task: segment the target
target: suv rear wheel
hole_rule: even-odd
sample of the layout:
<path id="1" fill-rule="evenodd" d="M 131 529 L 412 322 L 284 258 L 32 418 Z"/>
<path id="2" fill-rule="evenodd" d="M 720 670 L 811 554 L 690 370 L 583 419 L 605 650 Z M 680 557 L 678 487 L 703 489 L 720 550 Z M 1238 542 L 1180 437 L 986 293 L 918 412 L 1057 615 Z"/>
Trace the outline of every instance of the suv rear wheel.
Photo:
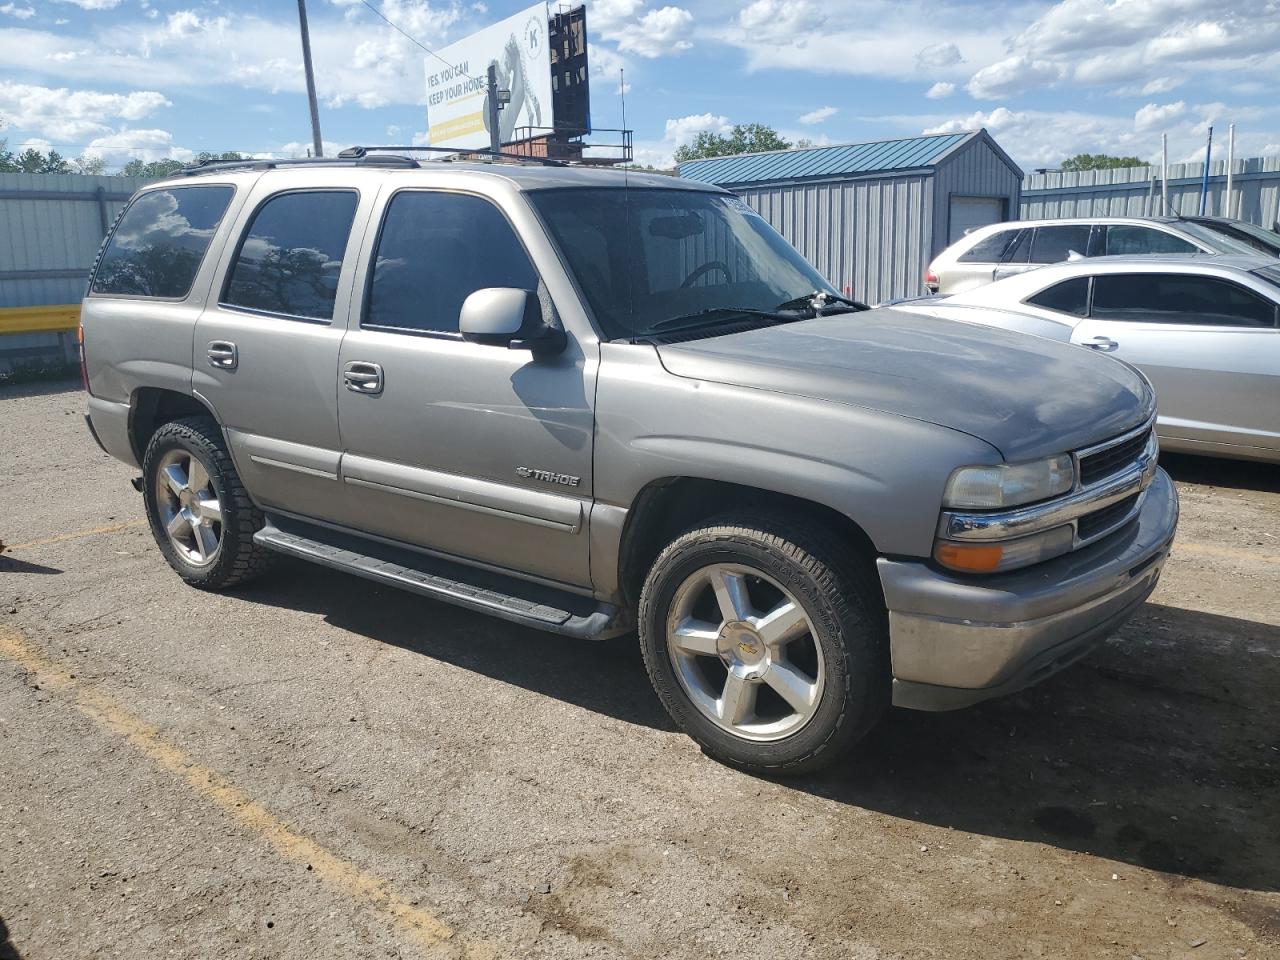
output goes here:
<path id="1" fill-rule="evenodd" d="M 247 581 L 267 566 L 269 554 L 253 542 L 253 535 L 263 524 L 263 518 L 244 490 L 217 424 L 208 417 L 195 417 L 163 424 L 150 439 L 143 461 L 143 488 L 149 522 L 158 546 L 173 569 L 187 582 L 202 589 L 219 590 Z"/>
<path id="2" fill-rule="evenodd" d="M 879 603 L 861 571 L 863 566 L 838 539 L 805 524 L 781 518 L 761 523 L 760 518 L 726 517 L 683 534 L 658 555 L 642 590 L 639 615 L 641 645 L 649 675 L 668 713 L 711 757 L 759 773 L 806 773 L 830 764 L 862 737 L 881 717 L 889 702 L 887 635 Z"/>

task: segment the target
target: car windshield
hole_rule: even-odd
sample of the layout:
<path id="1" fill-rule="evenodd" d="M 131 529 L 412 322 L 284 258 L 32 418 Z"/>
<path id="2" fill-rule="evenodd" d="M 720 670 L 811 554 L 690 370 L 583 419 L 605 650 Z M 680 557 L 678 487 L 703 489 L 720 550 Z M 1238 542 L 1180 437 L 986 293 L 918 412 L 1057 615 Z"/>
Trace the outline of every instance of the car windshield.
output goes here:
<path id="1" fill-rule="evenodd" d="M 1259 277 L 1280 288 L 1280 264 L 1276 265 L 1270 265 L 1258 268 L 1253 271 L 1254 275 Z"/>
<path id="2" fill-rule="evenodd" d="M 791 301 L 818 292 L 837 295 L 829 283 L 754 210 L 734 195 L 673 188 L 576 188 L 530 191 L 529 196 L 553 236 L 608 339 L 624 339 L 651 334 L 657 326 L 669 331 L 700 322 L 710 325 L 734 320 L 735 311 L 774 311 Z"/>
<path id="3" fill-rule="evenodd" d="M 1178 229 L 1218 252 L 1224 254 L 1256 255 L 1257 249 L 1244 241 L 1233 237 L 1224 232 L 1210 227 L 1198 222 L 1184 221 L 1176 225 Z"/>
<path id="4" fill-rule="evenodd" d="M 1211 229 L 1220 230 L 1251 245 L 1256 249 L 1267 253 L 1274 254 L 1280 251 L 1280 233 L 1248 222 L 1234 220 L 1223 223 L 1211 223 L 1207 224 Z"/>

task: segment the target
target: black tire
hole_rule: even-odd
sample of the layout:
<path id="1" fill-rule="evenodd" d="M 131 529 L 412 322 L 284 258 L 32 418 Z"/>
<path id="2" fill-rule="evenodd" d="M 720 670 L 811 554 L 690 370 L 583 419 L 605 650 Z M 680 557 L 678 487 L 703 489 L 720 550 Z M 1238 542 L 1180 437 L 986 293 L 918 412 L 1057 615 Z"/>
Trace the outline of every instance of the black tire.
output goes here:
<path id="1" fill-rule="evenodd" d="M 163 424 L 150 438 L 143 460 L 143 492 L 148 520 L 156 542 L 171 567 L 190 585 L 207 590 L 221 590 L 247 582 L 267 568 L 273 555 L 254 543 L 253 535 L 265 523 L 262 513 L 254 506 L 240 480 L 217 423 L 208 417 L 192 417 Z M 217 554 L 211 563 L 196 565 L 184 558 L 174 547 L 164 528 L 156 493 L 157 475 L 162 459 L 177 448 L 198 459 L 208 475 L 222 510 L 221 536 Z"/>
<path id="2" fill-rule="evenodd" d="M 657 694 L 675 723 L 715 759 L 748 772 L 769 775 L 790 775 L 814 772 L 839 759 L 879 721 L 889 706 L 891 691 L 887 626 L 873 567 L 838 538 L 802 519 L 737 515 L 718 518 L 681 535 L 661 552 L 645 580 L 639 606 L 639 635 L 646 668 Z M 668 649 L 667 619 L 679 586 L 703 567 L 722 562 L 756 569 L 786 588 L 800 604 L 813 627 L 812 638 L 821 647 L 824 684 L 812 717 L 794 735 L 762 743 L 729 733 L 701 712 L 679 681 Z"/>

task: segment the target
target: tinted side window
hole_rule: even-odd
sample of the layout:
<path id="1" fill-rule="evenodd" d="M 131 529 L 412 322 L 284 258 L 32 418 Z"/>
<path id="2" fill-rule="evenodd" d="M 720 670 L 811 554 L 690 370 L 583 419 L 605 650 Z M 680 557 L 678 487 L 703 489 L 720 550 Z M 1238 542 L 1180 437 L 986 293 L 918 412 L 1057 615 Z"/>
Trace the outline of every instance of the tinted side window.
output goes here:
<path id="1" fill-rule="evenodd" d="M 456 333 L 462 304 L 471 293 L 484 288 L 504 286 L 536 291 L 539 281 L 536 271 L 507 219 L 492 203 L 480 197 L 439 192 L 407 191 L 396 194 L 388 206 L 375 254 L 364 325 Z"/>
<path id="2" fill-rule="evenodd" d="M 328 321 L 332 319 L 339 275 L 358 199 L 354 191 L 307 191 L 276 195 L 265 202 L 255 214 L 245 234 L 230 273 L 223 302 L 230 305 L 277 314 Z"/>
<path id="3" fill-rule="evenodd" d="M 1196 253 L 1198 249 L 1194 244 L 1166 232 L 1134 225 L 1107 225 L 1105 251 L 1107 255 L 1123 255 Z"/>
<path id="4" fill-rule="evenodd" d="M 1025 302 L 1048 309 L 1080 317 L 1087 316 L 1088 309 L 1089 277 L 1077 277 L 1060 282 L 1028 298 Z"/>
<path id="5" fill-rule="evenodd" d="M 1274 327 L 1276 314 L 1274 304 L 1262 297 L 1231 282 L 1210 277 L 1169 274 L 1098 275 L 1094 282 L 1092 316 L 1096 319 L 1177 324 L 1256 327 Z"/>
<path id="6" fill-rule="evenodd" d="M 234 193 L 231 186 L 191 186 L 147 192 L 133 201 L 117 226 L 100 261 L 91 286 L 92 293 L 164 298 L 181 298 L 187 295 L 214 233 Z"/>
<path id="7" fill-rule="evenodd" d="M 1062 226 L 1043 226 L 1036 229 L 1031 251 L 1030 262 L 1037 263 L 1054 263 L 1067 260 L 1072 251 L 1082 255 L 1087 253 L 1089 241 L 1090 225 L 1064 225 Z"/>
<path id="8" fill-rule="evenodd" d="M 996 232 L 980 241 L 959 257 L 957 263 L 982 262 L 997 263 L 1001 261 L 1005 251 L 1017 232 L 1016 230 L 1005 230 Z"/>

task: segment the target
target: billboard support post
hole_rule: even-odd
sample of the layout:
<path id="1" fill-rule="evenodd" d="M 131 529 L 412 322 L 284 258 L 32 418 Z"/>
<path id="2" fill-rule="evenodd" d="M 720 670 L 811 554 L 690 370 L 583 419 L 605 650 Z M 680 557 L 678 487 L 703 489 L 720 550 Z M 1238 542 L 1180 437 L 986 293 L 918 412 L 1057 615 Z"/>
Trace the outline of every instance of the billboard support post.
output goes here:
<path id="1" fill-rule="evenodd" d="M 323 149 L 318 113 L 317 99 L 312 60 L 305 0 L 298 0 L 298 5 L 303 58 L 306 86 L 309 104 L 314 153 L 316 157 L 323 157 Z"/>
<path id="2" fill-rule="evenodd" d="M 490 138 L 490 152 L 496 156 L 501 152 L 502 144 L 499 122 L 499 113 L 500 107 L 498 97 L 497 74 L 496 64 L 490 63 L 487 72 L 487 99 L 488 123 Z"/>

